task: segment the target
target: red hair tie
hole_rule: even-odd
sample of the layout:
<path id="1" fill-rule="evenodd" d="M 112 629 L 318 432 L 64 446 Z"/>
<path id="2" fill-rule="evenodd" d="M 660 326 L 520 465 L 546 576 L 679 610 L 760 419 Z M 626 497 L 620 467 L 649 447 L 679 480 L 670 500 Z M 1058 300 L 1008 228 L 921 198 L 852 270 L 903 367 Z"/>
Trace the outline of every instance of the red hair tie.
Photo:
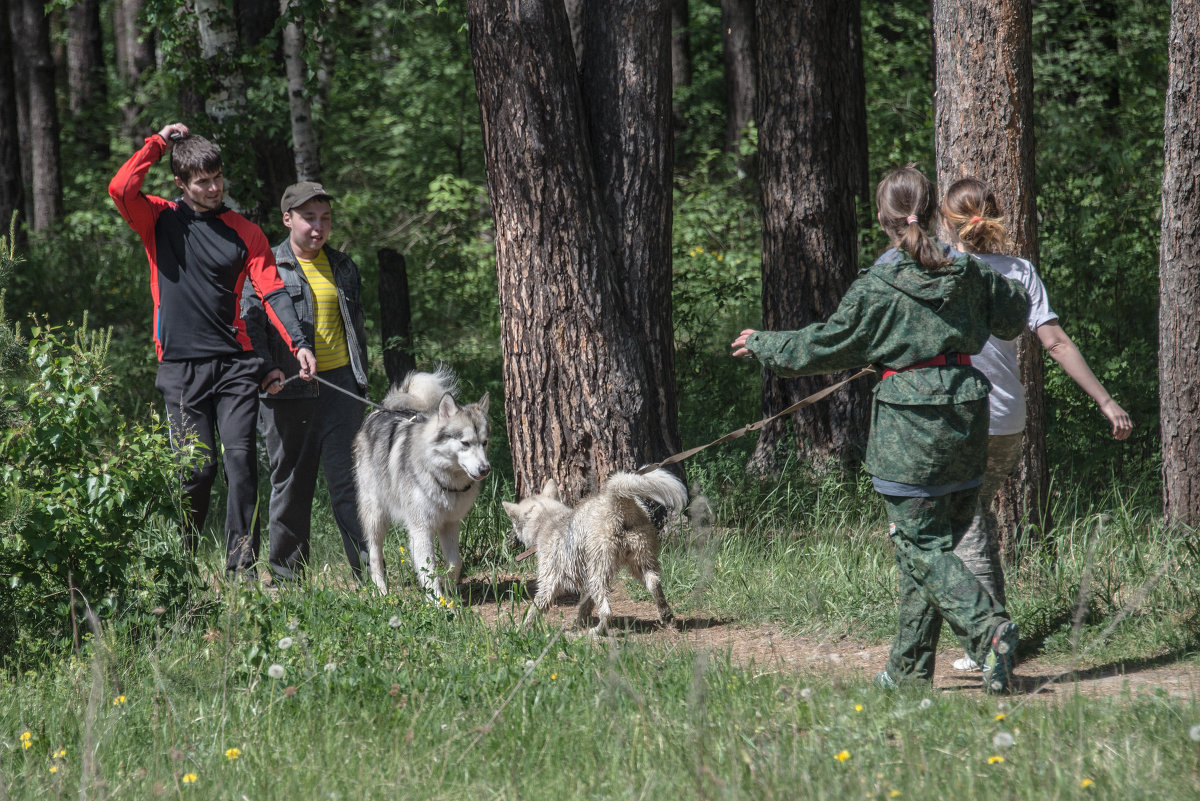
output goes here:
<path id="1" fill-rule="evenodd" d="M 970 219 L 970 223 L 977 223 L 982 221 L 982 218 L 978 216 L 975 216 Z"/>
<path id="2" fill-rule="evenodd" d="M 917 223 L 918 219 L 917 215 L 909 215 L 906 220 L 906 224 L 911 225 Z"/>

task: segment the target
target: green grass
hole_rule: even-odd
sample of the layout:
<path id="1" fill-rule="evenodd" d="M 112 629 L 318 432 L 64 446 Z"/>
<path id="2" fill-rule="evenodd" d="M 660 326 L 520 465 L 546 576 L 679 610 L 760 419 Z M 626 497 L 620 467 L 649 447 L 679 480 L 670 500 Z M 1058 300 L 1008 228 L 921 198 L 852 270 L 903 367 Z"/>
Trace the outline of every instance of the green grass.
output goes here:
<path id="1" fill-rule="evenodd" d="M 314 555 L 318 568 L 309 582 L 271 595 L 244 589 L 206 590 L 178 619 L 140 609 L 78 656 L 7 674 L 0 684 L 0 798 L 458 799 L 667 798 L 1032 798 L 1191 799 L 1200 791 L 1200 744 L 1188 736 L 1200 720 L 1200 699 L 1156 694 L 1088 699 L 1063 688 L 1050 700 L 997 699 L 915 689 L 891 693 L 816 669 L 791 674 L 731 663 L 723 653 L 695 653 L 670 641 L 570 639 L 547 627 L 487 626 L 459 601 L 449 610 L 422 601 L 393 536 L 389 575 L 396 593 L 386 598 L 353 589 L 327 509 L 318 505 Z M 664 548 L 665 591 L 679 613 L 741 623 L 776 621 L 798 632 L 847 632 L 865 642 L 885 642 L 894 624 L 895 569 L 878 504 L 861 482 L 789 468 L 781 481 L 759 485 L 719 461 L 698 464 L 692 476 L 710 496 L 719 524 L 710 531 L 678 530 Z M 1082 509 L 1060 502 L 1046 546 L 1019 554 L 1009 573 L 1013 612 L 1029 636 L 1026 655 L 1088 664 L 1196 662 L 1199 572 L 1194 541 L 1165 534 L 1136 492 Z M 497 501 L 512 490 L 498 481 L 467 522 L 468 569 L 497 577 L 493 592 L 519 612 L 527 601 L 504 577 L 518 570 Z M 220 564 L 214 547 L 202 556 L 210 568 Z"/>

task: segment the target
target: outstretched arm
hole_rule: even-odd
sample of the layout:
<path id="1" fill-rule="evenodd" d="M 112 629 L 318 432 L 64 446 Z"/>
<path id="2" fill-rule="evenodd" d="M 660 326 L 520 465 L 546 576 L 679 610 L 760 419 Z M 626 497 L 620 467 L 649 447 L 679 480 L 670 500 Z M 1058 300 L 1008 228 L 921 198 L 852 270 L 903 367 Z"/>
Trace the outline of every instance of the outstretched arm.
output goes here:
<path id="1" fill-rule="evenodd" d="M 1038 338 L 1049 354 L 1064 370 L 1098 405 L 1101 411 L 1111 424 L 1113 437 L 1118 440 L 1125 440 L 1132 432 L 1132 423 L 1130 417 L 1120 405 L 1116 403 L 1093 373 L 1080 351 L 1056 320 L 1040 325 L 1036 331 Z"/>

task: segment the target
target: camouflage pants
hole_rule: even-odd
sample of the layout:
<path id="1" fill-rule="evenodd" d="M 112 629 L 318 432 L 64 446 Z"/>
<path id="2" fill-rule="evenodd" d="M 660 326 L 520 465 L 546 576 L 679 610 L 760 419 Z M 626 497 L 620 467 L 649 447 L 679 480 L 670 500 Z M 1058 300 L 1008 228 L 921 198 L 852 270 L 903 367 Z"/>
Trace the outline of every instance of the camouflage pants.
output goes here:
<path id="1" fill-rule="evenodd" d="M 988 459 L 985 475 L 979 490 L 978 502 L 973 520 L 954 551 L 977 578 L 991 596 L 1003 606 L 1007 603 L 997 521 L 989 509 L 994 497 L 1015 467 L 1020 457 L 1023 433 L 1008 435 L 988 436 Z"/>
<path id="2" fill-rule="evenodd" d="M 898 630 L 887 664 L 888 674 L 897 681 L 932 680 L 936 650 L 943 619 L 948 623 L 965 649 L 978 663 L 983 664 L 994 627 L 1007 618 L 1003 606 L 992 598 L 954 551 L 954 547 L 964 534 L 974 515 L 979 489 L 973 488 L 934 498 L 882 496 L 886 506 L 899 570 L 899 613 Z"/>

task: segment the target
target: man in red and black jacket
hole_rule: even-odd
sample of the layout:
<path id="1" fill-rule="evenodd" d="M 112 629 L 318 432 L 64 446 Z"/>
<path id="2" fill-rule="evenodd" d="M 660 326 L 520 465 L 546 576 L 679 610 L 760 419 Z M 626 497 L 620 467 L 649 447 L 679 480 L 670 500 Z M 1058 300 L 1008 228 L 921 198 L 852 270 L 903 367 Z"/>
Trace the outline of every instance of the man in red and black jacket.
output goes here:
<path id="1" fill-rule="evenodd" d="M 154 306 L 154 337 L 159 364 L 156 385 L 164 397 L 174 447 L 178 450 L 190 436 L 199 442 L 201 454 L 182 485 L 187 509 L 184 521 L 185 542 L 194 553 L 207 514 L 216 473 L 217 435 L 220 441 L 228 492 L 226 519 L 226 572 L 253 578 L 258 549 L 256 427 L 259 384 L 265 367 L 255 354 L 240 314 L 240 297 L 248 279 L 264 302 L 269 320 L 298 359 L 301 377 L 310 380 L 317 363 L 278 273 L 268 241 L 261 229 L 223 204 L 224 186 L 219 148 L 200 136 L 190 136 L 186 125 L 173 122 L 151 137 L 111 180 L 108 190 L 122 216 L 142 239 L 150 265 L 150 285 Z M 170 149 L 173 178 L 183 195 L 173 202 L 140 191 L 149 168 Z"/>

